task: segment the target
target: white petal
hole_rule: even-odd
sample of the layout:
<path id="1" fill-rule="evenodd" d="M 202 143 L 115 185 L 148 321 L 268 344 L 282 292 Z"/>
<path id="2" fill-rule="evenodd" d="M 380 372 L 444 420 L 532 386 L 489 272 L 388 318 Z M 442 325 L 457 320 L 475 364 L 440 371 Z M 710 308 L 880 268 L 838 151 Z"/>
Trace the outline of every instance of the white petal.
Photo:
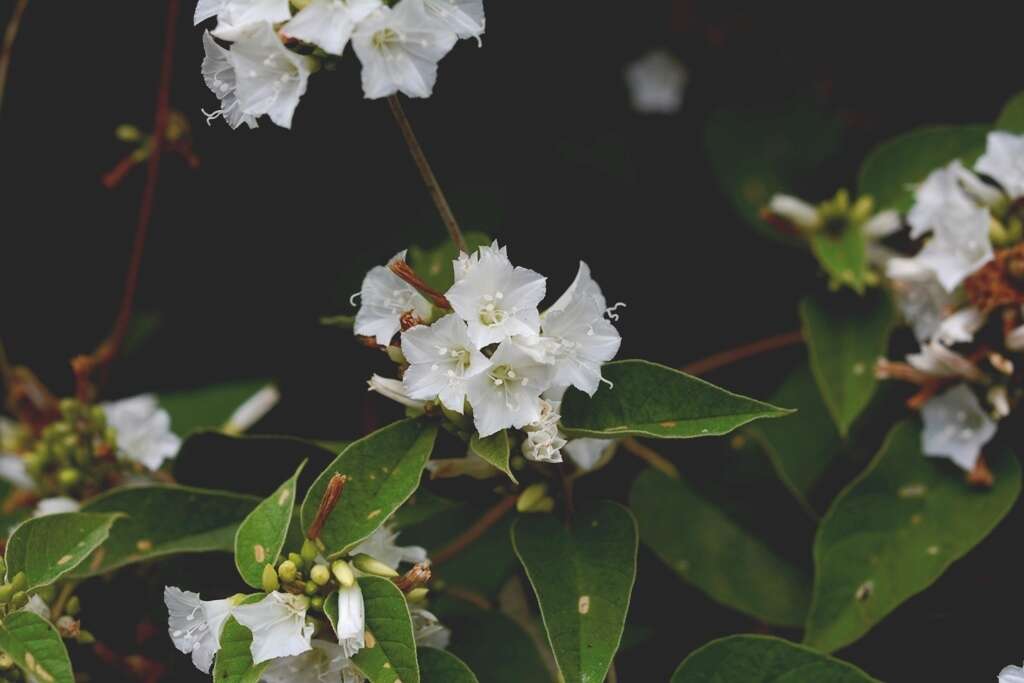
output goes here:
<path id="1" fill-rule="evenodd" d="M 573 282 L 565 292 L 545 311 L 544 316 L 556 311 L 563 310 L 576 298 L 577 291 L 589 296 L 596 302 L 598 308 L 603 312 L 608 308 L 606 299 L 599 285 L 593 280 L 589 266 L 585 262 L 580 261 L 577 274 Z"/>
<path id="2" fill-rule="evenodd" d="M 973 341 L 975 333 L 985 324 L 987 315 L 975 306 L 968 306 L 945 318 L 940 324 L 936 333 L 936 339 L 942 343 L 948 345 L 959 343 L 968 343 Z"/>
<path id="3" fill-rule="evenodd" d="M 1024 683 L 1024 668 L 1015 666 L 1007 666 L 998 674 L 998 683 Z"/>
<path id="4" fill-rule="evenodd" d="M 772 213 L 785 219 L 794 225 L 807 230 L 813 230 L 819 228 L 822 224 L 822 219 L 816 207 L 796 197 L 783 194 L 775 194 L 770 199 L 768 209 Z"/>
<path id="5" fill-rule="evenodd" d="M 881 239 L 892 235 L 899 231 L 902 227 L 902 219 L 898 211 L 893 210 L 889 210 L 878 213 L 865 223 L 862 227 L 863 232 L 868 236 L 875 239 Z"/>
<path id="6" fill-rule="evenodd" d="M 254 665 L 275 658 L 301 654 L 311 649 L 310 641 L 315 627 L 311 624 L 307 624 L 305 618 L 309 600 L 303 596 L 298 596 L 273 592 L 257 603 L 240 605 L 234 608 L 233 615 L 240 624 L 249 628 L 253 635 L 253 641 L 250 648 Z"/>
<path id="7" fill-rule="evenodd" d="M 197 25 L 201 22 L 219 15 L 223 11 L 229 0 L 198 0 L 194 14 L 194 25 Z"/>
<path id="8" fill-rule="evenodd" d="M 336 626 L 339 643 L 345 656 L 352 657 L 365 646 L 365 613 L 363 597 L 359 584 L 355 583 L 349 588 L 342 587 L 338 591 L 338 620 Z"/>
<path id="9" fill-rule="evenodd" d="M 221 103 L 219 113 L 227 122 L 232 129 L 237 129 L 243 122 L 251 128 L 259 127 L 255 117 L 243 111 L 236 96 L 237 82 L 234 65 L 229 51 L 217 44 L 210 32 L 206 30 L 203 37 L 205 54 L 201 68 L 204 79 L 209 89 L 217 96 Z M 213 118 L 218 114 L 210 114 L 209 118 Z"/>
<path id="10" fill-rule="evenodd" d="M 451 631 L 440 623 L 434 614 L 425 609 L 417 607 L 410 607 L 410 614 L 414 630 L 414 638 L 418 647 L 431 647 L 439 649 L 446 649 L 450 643 Z"/>
<path id="11" fill-rule="evenodd" d="M 363 281 L 360 293 L 360 307 L 355 317 L 354 330 L 355 335 L 374 337 L 380 346 L 387 346 L 396 333 L 401 329 L 401 319 L 403 314 L 411 312 L 424 320 L 430 316 L 430 303 L 412 287 L 384 266 L 377 266 L 369 271 Z"/>
<path id="12" fill-rule="evenodd" d="M 250 397 L 234 411 L 224 426 L 224 431 L 230 434 L 241 434 L 261 420 L 281 399 L 280 393 L 276 386 L 271 384 L 262 388 Z"/>
<path id="13" fill-rule="evenodd" d="M 55 514 L 78 512 L 81 508 L 81 502 L 68 497 L 51 497 L 39 500 L 33 514 L 34 517 L 40 517 Z"/>
<path id="14" fill-rule="evenodd" d="M 339 645 L 325 640 L 315 639 L 311 641 L 311 650 L 299 655 L 276 659 L 272 662 L 260 679 L 261 683 L 364 683 L 365 679 L 356 669 Z"/>
<path id="15" fill-rule="evenodd" d="M 231 612 L 230 600 L 202 601 L 198 594 L 169 586 L 165 588 L 164 598 L 169 612 L 169 633 L 176 647 L 185 654 L 191 654 L 195 666 L 205 673 L 209 673 L 215 655 L 220 649 L 219 638 L 224 625 Z"/>
<path id="16" fill-rule="evenodd" d="M 924 426 L 922 442 L 924 454 L 935 457 L 946 457 L 966 471 L 972 470 L 983 447 L 996 435 L 997 425 L 982 408 L 975 394 L 965 384 L 960 384 L 928 402 L 921 410 Z"/>
<path id="17" fill-rule="evenodd" d="M 616 440 L 592 438 L 571 439 L 562 449 L 579 468 L 585 471 L 593 470 L 615 444 Z"/>
<path id="18" fill-rule="evenodd" d="M 368 382 L 369 390 L 380 394 L 402 405 L 412 408 L 422 410 L 425 406 L 425 402 L 420 400 L 415 400 L 408 395 L 401 380 L 386 378 L 374 374 Z"/>
<path id="19" fill-rule="evenodd" d="M 108 423 L 117 431 L 117 444 L 120 454 L 130 460 L 140 463 L 153 472 L 158 470 L 165 460 L 175 457 L 181 445 L 181 440 L 171 430 L 171 419 L 169 414 L 160 407 L 154 395 L 146 394 L 110 403 L 102 404 Z"/>
<path id="20" fill-rule="evenodd" d="M 911 228 L 911 239 L 917 239 L 933 230 L 940 217 L 953 213 L 960 213 L 978 207 L 962 188 L 961 179 L 968 172 L 959 161 L 955 160 L 946 166 L 931 172 L 915 191 L 915 202 L 908 214 L 907 221 Z"/>
<path id="21" fill-rule="evenodd" d="M 317 45 L 327 53 L 335 55 L 341 55 L 357 24 L 383 5 L 381 0 L 313 0 L 280 29 L 283 34 L 301 41 Z"/>
<path id="22" fill-rule="evenodd" d="M 988 134 L 986 151 L 978 160 L 975 166 L 975 170 L 992 178 L 998 182 L 1010 197 L 1015 199 L 1024 196 L 1024 135 L 1017 135 L 1002 131 L 993 131 Z"/>
<path id="23" fill-rule="evenodd" d="M 995 257 L 989 236 L 990 214 L 986 208 L 977 207 L 959 209 L 951 208 L 947 211 L 935 214 L 932 221 L 934 236 L 916 257 L 921 264 L 932 269 L 939 281 L 950 293 L 965 279 Z"/>
<path id="24" fill-rule="evenodd" d="M 308 58 L 286 49 L 270 23 L 261 23 L 247 28 L 231 47 L 231 58 L 235 68 L 237 83 L 236 91 L 240 107 L 247 114 L 257 117 L 266 114 L 280 127 L 290 128 L 294 111 L 306 90 L 310 69 Z"/>
<path id="25" fill-rule="evenodd" d="M 425 548 L 417 546 L 398 546 L 396 540 L 398 535 L 385 525 L 380 527 L 369 537 L 362 541 L 349 551 L 349 555 L 366 554 L 394 569 L 398 569 L 401 562 L 415 563 L 424 561 L 427 557 Z"/>
<path id="26" fill-rule="evenodd" d="M 454 32 L 460 39 L 478 37 L 485 32 L 485 16 L 483 4 L 483 0 L 412 0 L 422 4 L 428 15 L 436 19 L 449 30 Z"/>
<path id="27" fill-rule="evenodd" d="M 28 603 L 21 609 L 32 613 L 48 621 L 51 621 L 51 610 L 47 603 L 37 594 L 31 596 Z"/>

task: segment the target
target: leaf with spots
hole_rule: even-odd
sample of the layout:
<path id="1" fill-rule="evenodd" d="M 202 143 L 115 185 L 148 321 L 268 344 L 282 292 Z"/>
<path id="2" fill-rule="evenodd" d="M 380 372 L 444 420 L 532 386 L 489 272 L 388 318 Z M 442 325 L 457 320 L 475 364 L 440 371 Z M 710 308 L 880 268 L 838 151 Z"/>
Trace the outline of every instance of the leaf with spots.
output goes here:
<path id="1" fill-rule="evenodd" d="M 171 416 L 171 430 L 180 436 L 184 437 L 202 429 L 223 429 L 238 408 L 271 382 L 265 379 L 259 380 L 243 380 L 224 383 L 199 389 L 163 394 L 158 397 L 159 403 Z"/>
<path id="2" fill-rule="evenodd" d="M 320 537 L 327 549 L 326 554 L 333 554 L 355 544 L 371 535 L 403 503 L 415 492 L 419 485 L 423 468 L 431 455 L 437 431 L 436 426 L 425 420 L 407 419 L 392 424 L 350 444 L 318 478 L 310 489 L 302 505 L 301 516 L 303 529 L 308 529 L 315 517 L 328 483 L 336 472 L 345 475 L 348 479 L 338 504 L 324 525 Z"/>
<path id="3" fill-rule="evenodd" d="M 813 600 L 806 627 L 805 643 L 820 650 L 829 652 L 853 643 L 907 599 L 929 587 L 953 563 L 981 541 L 1012 508 L 1021 490 L 1021 470 L 1013 454 L 1002 450 L 986 453 L 996 483 L 988 490 L 973 488 L 964 481 L 963 472 L 948 462 L 923 456 L 919 421 L 909 419 L 895 426 L 868 468 L 837 497 L 819 527 L 814 547 L 815 581 Z"/>
<path id="4" fill-rule="evenodd" d="M 785 416 L 791 411 L 735 394 L 669 367 L 641 360 L 624 360 L 605 364 L 602 368 L 603 376 L 610 384 L 601 386 L 592 398 L 573 388 L 568 390 L 561 406 L 562 428 L 571 437 L 598 437 L 609 438 L 636 436 L 673 439 L 723 435 L 754 420 Z"/>
<path id="5" fill-rule="evenodd" d="M 510 468 L 509 462 L 510 456 L 510 440 L 507 430 L 503 430 L 483 439 L 475 433 L 470 442 L 470 449 L 477 455 L 507 475 L 514 483 L 518 483 Z"/>
<path id="6" fill-rule="evenodd" d="M 60 635 L 50 623 L 34 613 L 27 611 L 19 611 L 6 616 L 0 623 L 0 650 L 9 655 L 20 669 L 40 683 L 74 683 L 75 679 L 67 651 Z"/>
<path id="7" fill-rule="evenodd" d="M 479 683 L 477 678 L 465 663 L 453 654 L 445 651 L 429 647 L 420 647 L 418 651 L 418 658 L 422 683 Z"/>
<path id="8" fill-rule="evenodd" d="M 258 498 L 225 492 L 170 485 L 155 485 L 116 489 L 88 501 L 83 507 L 83 512 L 120 512 L 126 515 L 113 529 L 108 540 L 71 574 L 75 579 L 97 575 L 125 565 L 172 554 L 216 551 L 233 552 L 237 527 L 259 503 Z"/>
<path id="9" fill-rule="evenodd" d="M 885 355 L 894 318 L 892 303 L 888 295 L 880 291 L 872 291 L 862 298 L 849 294 L 834 294 L 827 297 L 808 297 L 801 302 L 800 309 L 804 335 L 809 348 L 811 367 L 828 409 L 841 434 L 846 436 L 855 420 L 867 406 L 877 387 L 874 366 L 878 358 Z"/>
<path id="10" fill-rule="evenodd" d="M 122 515 L 115 513 L 76 512 L 56 514 L 30 519 L 18 526 L 11 535 L 6 547 L 7 577 L 8 581 L 20 572 L 25 572 L 29 590 L 49 585 L 76 568 L 97 548 L 107 540 L 112 526 Z"/>
<path id="11" fill-rule="evenodd" d="M 261 676 L 270 665 L 273 660 L 254 665 L 252 660 L 251 647 L 253 636 L 250 630 L 236 621 L 234 617 L 229 617 L 222 628 L 220 639 L 220 649 L 217 653 L 212 674 L 213 681 L 217 683 L 258 683 Z M 260 601 L 266 594 L 248 595 L 241 604 L 248 604 Z"/>
<path id="12" fill-rule="evenodd" d="M 567 528 L 552 515 L 526 515 L 517 520 L 512 529 L 513 544 L 536 594 L 547 635 L 565 683 L 602 683 L 620 643 L 635 577 L 638 542 L 637 526 L 630 511 L 616 503 L 602 501 L 576 512 L 571 528 Z"/>
<path id="13" fill-rule="evenodd" d="M 235 539 L 235 564 L 244 581 L 254 588 L 261 588 L 263 571 L 267 563 L 274 564 L 283 547 L 287 537 L 296 501 L 297 481 L 306 462 L 302 462 L 295 473 L 272 494 L 253 509 L 238 528 Z"/>
<path id="14" fill-rule="evenodd" d="M 879 683 L 852 665 L 779 638 L 755 635 L 735 635 L 716 640 L 691 653 L 682 663 L 672 677 L 670 683 L 808 683 Z"/>
<path id="15" fill-rule="evenodd" d="M 420 673 L 411 619 L 405 597 L 401 591 L 390 580 L 370 576 L 357 579 L 363 594 L 366 624 L 366 646 L 352 657 L 353 662 L 371 683 L 420 683 Z"/>

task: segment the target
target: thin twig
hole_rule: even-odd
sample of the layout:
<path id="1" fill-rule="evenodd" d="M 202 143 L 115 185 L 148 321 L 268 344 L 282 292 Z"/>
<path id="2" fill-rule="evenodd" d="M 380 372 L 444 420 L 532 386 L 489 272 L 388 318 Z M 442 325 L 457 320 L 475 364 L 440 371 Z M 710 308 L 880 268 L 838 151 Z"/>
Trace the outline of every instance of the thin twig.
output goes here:
<path id="1" fill-rule="evenodd" d="M 431 556 L 432 564 L 437 566 L 453 558 L 478 539 L 514 508 L 518 496 L 510 495 L 505 497 L 489 510 L 478 520 L 450 543 Z"/>
<path id="2" fill-rule="evenodd" d="M 61 591 L 51 607 L 51 617 L 54 622 L 62 615 L 66 605 L 78 584 L 76 581 L 69 581 L 62 587 Z"/>
<path id="3" fill-rule="evenodd" d="M 468 251 L 465 241 L 459 226 L 441 187 L 435 176 L 423 150 L 417 139 L 400 101 L 398 95 L 393 95 L 388 98 L 388 102 L 393 115 L 404 137 L 413 159 L 416 164 L 439 213 L 455 246 L 462 252 Z"/>
<path id="4" fill-rule="evenodd" d="M 671 478 L 675 479 L 679 479 L 679 473 L 675 465 L 654 450 L 631 437 L 622 440 L 621 445 L 625 450 L 647 463 L 649 466 L 662 472 Z"/>
<path id="5" fill-rule="evenodd" d="M 2 109 L 3 100 L 6 87 L 7 77 L 13 52 L 14 43 L 18 33 L 23 15 L 28 4 L 28 0 L 18 0 L 13 10 L 5 30 L 2 47 L 0 51 L 0 109 Z"/>
<path id="6" fill-rule="evenodd" d="M 802 331 L 798 330 L 759 340 L 744 346 L 714 354 L 684 366 L 682 371 L 692 375 L 703 375 L 732 364 L 760 354 L 805 343 Z"/>

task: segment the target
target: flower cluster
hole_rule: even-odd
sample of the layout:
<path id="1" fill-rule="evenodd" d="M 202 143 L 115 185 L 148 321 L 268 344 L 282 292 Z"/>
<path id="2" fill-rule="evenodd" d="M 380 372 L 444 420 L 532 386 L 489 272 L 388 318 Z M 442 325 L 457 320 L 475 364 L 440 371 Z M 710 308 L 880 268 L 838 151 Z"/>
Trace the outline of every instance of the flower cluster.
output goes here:
<path id="1" fill-rule="evenodd" d="M 395 580 L 407 597 L 417 645 L 446 648 L 450 635 L 433 614 L 421 606 L 427 590 L 419 585 L 429 577 L 427 557 L 424 548 L 397 546 L 395 533 L 383 526 L 349 552 L 349 559 L 325 560 L 314 542 L 307 540 L 300 551 L 267 566 L 262 580 L 265 593 L 252 596 L 239 595 L 219 600 L 202 600 L 198 594 L 168 586 L 164 593 L 169 615 L 169 633 L 177 649 L 191 656 L 195 667 L 208 674 L 220 649 L 222 632 L 230 616 L 252 633 L 250 652 L 254 665 L 270 662 L 260 680 L 266 683 L 362 683 L 366 680 L 351 659 L 367 645 L 364 602 L 358 578 L 362 576 L 378 576 Z M 415 563 L 415 567 L 403 578 L 396 571 L 402 563 Z"/>
<path id="2" fill-rule="evenodd" d="M 608 317 L 615 317 L 586 264 L 581 262 L 576 278 L 566 292 L 542 313 L 539 307 L 546 294 L 546 277 L 510 262 L 506 248 L 494 243 L 470 255 L 463 253 L 453 262 L 454 284 L 444 294 L 431 290 L 405 262 L 405 252 L 399 254 L 386 266 L 377 266 L 368 273 L 361 288 L 361 305 L 355 318 L 354 333 L 385 349 L 400 364 L 401 381 L 373 376 L 370 388 L 420 411 L 439 408 L 451 415 L 470 417 L 479 437 L 487 437 L 508 428 L 522 430 L 521 451 L 528 460 L 560 463 L 562 447 L 582 453 L 582 460 L 591 464 L 606 444 L 593 439 L 569 449 L 558 429 L 560 401 L 570 386 L 593 396 L 602 380 L 601 365 L 615 357 L 622 339 Z"/>
<path id="3" fill-rule="evenodd" d="M 483 0 L 258 0 L 199 0 L 194 16 L 196 24 L 216 17 L 216 27 L 204 34 L 205 58 L 201 67 L 205 81 L 222 105 L 208 118 L 222 117 L 234 130 L 244 123 L 253 129 L 261 116 L 266 115 L 277 125 L 290 129 L 295 108 L 306 90 L 309 77 L 323 62 L 340 58 L 349 42 L 362 65 L 362 85 L 366 98 L 377 99 L 401 92 L 410 97 L 429 98 L 436 82 L 438 62 L 449 53 L 460 38 L 477 38 L 483 34 L 485 22 Z M 216 39 L 231 43 L 226 49 Z"/>

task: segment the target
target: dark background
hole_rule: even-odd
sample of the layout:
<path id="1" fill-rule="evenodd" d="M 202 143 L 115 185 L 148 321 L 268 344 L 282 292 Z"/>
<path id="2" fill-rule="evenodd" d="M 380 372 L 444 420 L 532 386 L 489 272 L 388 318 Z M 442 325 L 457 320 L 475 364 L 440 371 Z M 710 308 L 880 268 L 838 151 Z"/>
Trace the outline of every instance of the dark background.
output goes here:
<path id="1" fill-rule="evenodd" d="M 1021 12 L 1003 3 L 972 3 L 948 11 L 933 3 L 750 3 L 695 0 L 573 3 L 487 0 L 488 30 L 482 50 L 465 41 L 443 62 L 435 97 L 406 107 L 464 229 L 485 231 L 508 243 L 513 261 L 549 275 L 552 295 L 565 289 L 583 257 L 612 301 L 626 301 L 621 358 L 641 356 L 676 366 L 719 350 L 796 328 L 798 297 L 823 285 L 809 255 L 759 235 L 739 218 L 711 171 L 704 125 L 715 110 L 757 112 L 804 99 L 842 122 L 841 147 L 794 188 L 815 200 L 853 180 L 859 161 L 875 143 L 920 124 L 992 121 L 1005 99 L 1022 88 Z M 387 366 L 343 332 L 318 325 L 320 315 L 352 312 L 347 303 L 367 269 L 411 243 L 430 246 L 446 236 L 384 103 L 362 100 L 357 65 L 350 52 L 338 72 L 314 75 L 289 132 L 266 122 L 255 132 L 205 125 L 200 109 L 217 107 L 200 76 L 201 32 L 191 27 L 192 2 L 184 2 L 176 46 L 172 105 L 188 117 L 201 167 L 192 171 L 174 154 L 165 158 L 137 306 L 160 317 L 155 335 L 115 367 L 110 396 L 191 387 L 247 376 L 275 376 L 284 388 L 285 400 L 260 430 L 340 440 L 362 434 L 368 413 L 384 420 L 389 407 L 364 397 L 369 372 Z M 0 122 L 1 227 L 0 334 L 13 361 L 30 367 L 61 395 L 72 389 L 67 359 L 92 349 L 107 334 L 116 311 L 145 172 L 139 167 L 115 190 L 104 189 L 98 178 L 132 148 L 113 138 L 118 123 L 150 128 L 164 31 L 164 2 L 36 2 L 30 3 L 18 38 Z M 1003 628 L 998 617 L 1020 604 L 1019 541 L 1023 521 L 1017 512 L 924 595 L 913 599 L 841 656 L 885 681 L 991 680 L 1002 666 L 1024 659 L 1018 627 Z M 653 639 L 619 656 L 619 681 L 660 681 L 693 648 L 723 634 L 762 628 L 682 585 L 644 550 L 631 620 L 657 629 Z M 687 64 L 692 78 L 680 115 L 644 117 L 630 111 L 621 73 L 625 65 L 656 46 L 672 50 Z M 793 350 L 715 374 L 715 382 L 764 397 L 802 356 Z M 621 497 L 632 463 L 590 484 L 593 493 Z M 676 458 L 700 452 L 681 446 Z"/>

